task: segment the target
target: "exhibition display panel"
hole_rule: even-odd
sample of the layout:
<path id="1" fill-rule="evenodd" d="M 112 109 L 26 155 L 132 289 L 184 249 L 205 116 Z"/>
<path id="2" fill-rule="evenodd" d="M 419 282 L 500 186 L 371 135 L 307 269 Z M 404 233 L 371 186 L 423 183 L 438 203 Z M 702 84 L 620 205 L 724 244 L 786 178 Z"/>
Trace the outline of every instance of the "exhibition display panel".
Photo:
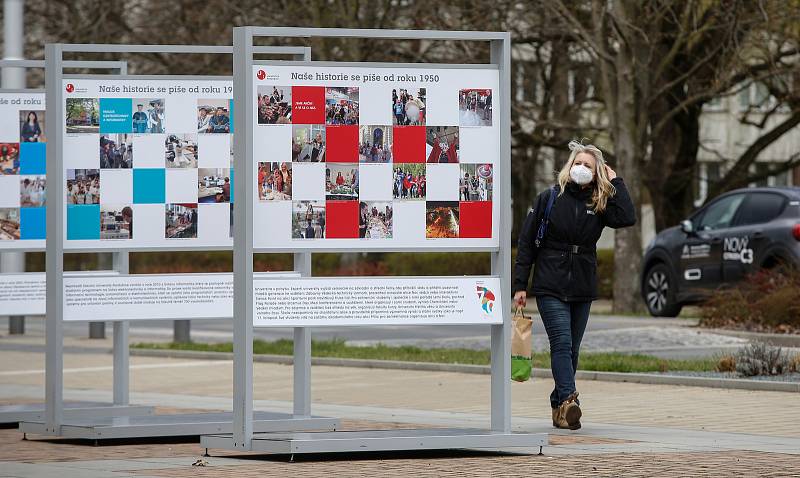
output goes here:
<path id="1" fill-rule="evenodd" d="M 48 132 L 45 116 L 45 91 L 36 89 L 0 89 L 0 252 L 19 251 L 41 251 L 45 248 L 46 166 L 46 147 Z M 126 402 L 128 377 L 127 362 L 128 351 L 127 325 L 121 322 L 114 325 L 114 364 L 113 377 L 115 394 L 113 403 L 85 402 L 65 402 L 64 414 L 69 417 L 93 415 L 100 416 L 151 414 L 152 407 L 131 406 Z M 0 273 L 0 310 L 10 316 L 45 315 L 45 273 Z M 0 406 L 0 423 L 11 424 L 26 420 L 44 419 L 45 403 Z M 123 74 L 128 70 L 125 61 L 65 61 L 64 68 L 113 70 Z M 96 274 L 111 275 L 128 272 L 122 269 L 127 263 L 127 252 L 114 252 L 114 262 L 118 269 L 114 271 L 89 271 L 68 273 L 78 279 Z M 41 60 L 0 60 L 0 68 L 44 68 L 45 62 Z M 104 316 L 94 316 L 94 321 Z"/>
<path id="2" fill-rule="evenodd" d="M 231 190 L 230 137 L 235 128 L 230 119 L 231 82 L 229 77 L 94 75 L 64 75 L 63 52 L 232 54 L 230 46 L 88 45 L 46 45 L 46 102 L 62 106 L 47 110 L 48 137 L 47 174 L 52 187 L 47 189 L 46 288 L 46 411 L 43 419 L 20 422 L 22 432 L 64 437 L 97 439 L 197 435 L 231 430 L 231 413 L 154 415 L 145 419 L 136 416 L 106 417 L 98 415 L 67 416 L 63 404 L 63 322 L 112 313 L 116 324 L 126 324 L 131 320 L 206 318 L 230 318 L 232 311 L 231 274 L 127 275 L 127 266 L 119 277 L 88 277 L 78 282 L 63 274 L 63 252 L 225 250 L 231 248 L 231 209 L 234 198 Z M 256 429 L 263 431 L 336 430 L 337 419 L 260 411 L 254 416 Z M 298 47 L 260 47 L 259 53 L 309 58 L 310 49 Z M 307 273 L 308 260 L 301 255 L 294 264 L 297 272 L 286 274 L 258 274 L 259 281 Z M 120 387 L 127 401 L 128 386 Z M 171 286 L 175 293 L 164 293 Z"/>
<path id="3" fill-rule="evenodd" d="M 510 222 L 510 34 L 506 32 L 463 32 L 270 27 L 234 27 L 234 112 L 237 129 L 234 139 L 235 190 L 238 200 L 234 210 L 234 344 L 233 432 L 200 437 L 203 447 L 269 453 L 303 453 L 472 448 L 543 447 L 548 441 L 545 433 L 512 433 L 510 399 L 510 313 L 503 300 L 510 301 L 511 265 Z M 432 429 L 259 433 L 253 427 L 253 327 L 350 325 L 357 326 L 430 324 L 441 325 L 485 323 L 491 330 L 491 426 L 486 429 Z M 253 252 L 306 251 L 363 252 L 483 251 L 491 253 L 491 276 L 328 278 L 297 278 L 271 283 L 253 278 Z M 420 64 L 256 60 L 256 38 L 351 38 L 428 41 L 489 41 L 492 61 L 486 64 Z M 295 403 L 296 413 L 311 414 L 310 402 Z M 298 395 L 308 396 L 309 380 L 294 386 L 307 389 Z"/>

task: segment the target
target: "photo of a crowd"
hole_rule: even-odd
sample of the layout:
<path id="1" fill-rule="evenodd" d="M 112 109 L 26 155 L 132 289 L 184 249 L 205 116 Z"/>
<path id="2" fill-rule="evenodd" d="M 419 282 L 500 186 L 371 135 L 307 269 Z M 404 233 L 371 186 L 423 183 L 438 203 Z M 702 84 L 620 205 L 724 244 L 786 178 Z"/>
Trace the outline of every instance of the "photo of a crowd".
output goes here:
<path id="1" fill-rule="evenodd" d="M 324 201 L 294 201 L 292 205 L 292 238 L 299 239 L 320 239 L 326 237 L 326 210 Z"/>
<path id="2" fill-rule="evenodd" d="M 69 134 L 86 133 L 99 133 L 99 100 L 96 98 L 66 98 L 66 117 L 65 115 L 66 131 Z"/>
<path id="3" fill-rule="evenodd" d="M 360 126 L 359 137 L 359 161 L 363 163 L 386 163 L 391 162 L 392 158 L 393 130 L 391 126 L 377 125 L 365 125 Z"/>
<path id="4" fill-rule="evenodd" d="M 132 127 L 133 133 L 139 134 L 152 133 L 165 133 L 165 99 L 132 99 L 133 110 L 132 119 Z"/>
<path id="5" fill-rule="evenodd" d="M 426 95 L 426 88 L 419 88 L 415 89 L 407 88 L 393 88 L 391 92 L 393 125 L 401 126 L 416 125 L 425 125 Z"/>
<path id="6" fill-rule="evenodd" d="M 258 117 L 258 124 L 287 124 L 291 123 L 292 106 L 291 91 L 291 87 L 285 86 L 258 86 L 257 91 Z"/>
<path id="7" fill-rule="evenodd" d="M 457 126 L 431 126 L 426 127 L 427 163 L 457 163 L 459 160 L 459 130 Z"/>
<path id="8" fill-rule="evenodd" d="M 426 203 L 426 238 L 457 238 L 459 235 L 459 203 L 454 201 L 430 201 Z"/>
<path id="9" fill-rule="evenodd" d="M 100 136 L 99 143 L 100 165 L 101 169 L 130 169 L 133 165 L 133 146 L 132 135 L 126 134 L 104 134 Z"/>
<path id="10" fill-rule="evenodd" d="M 285 162 L 260 162 L 258 165 L 258 190 L 260 201 L 279 200 L 291 200 L 292 176 L 291 168 L 292 164 Z"/>
<path id="11" fill-rule="evenodd" d="M 0 175 L 16 175 L 19 171 L 19 143 L 0 143 Z"/>
<path id="12" fill-rule="evenodd" d="M 45 206 L 46 200 L 46 195 L 45 191 L 46 185 L 46 175 L 26 175 L 20 177 L 20 203 L 21 207 L 41 207 Z"/>
<path id="13" fill-rule="evenodd" d="M 100 169 L 66 169 L 66 194 L 67 204 L 100 204 Z"/>
<path id="14" fill-rule="evenodd" d="M 459 181 L 459 201 L 489 201 L 492 199 L 493 179 L 493 164 L 462 164 L 460 166 L 461 175 Z"/>
<path id="15" fill-rule="evenodd" d="M 393 198 L 401 200 L 424 200 L 426 196 L 426 168 L 425 164 L 417 163 L 407 163 L 403 164 L 395 164 L 393 171 Z"/>
<path id="16" fill-rule="evenodd" d="M 359 190 L 359 184 L 358 163 L 326 163 L 326 200 L 358 200 Z"/>
<path id="17" fill-rule="evenodd" d="M 459 93 L 459 108 L 460 126 L 492 126 L 492 89 L 462 89 Z"/>
<path id="18" fill-rule="evenodd" d="M 230 168 L 198 168 L 198 203 L 230 203 L 232 185 L 230 181 Z"/>
<path id="19" fill-rule="evenodd" d="M 19 208 L 0 208 L 0 240 L 20 240 L 20 212 Z"/>
<path id="20" fill-rule="evenodd" d="M 165 162 L 167 168 L 197 168 L 198 149 L 197 134 L 169 134 L 165 141 Z"/>
<path id="21" fill-rule="evenodd" d="M 230 133 L 230 121 L 229 100 L 225 99 L 198 99 L 198 106 L 197 133 L 222 133 L 226 134 Z"/>
<path id="22" fill-rule="evenodd" d="M 357 125 L 359 122 L 359 91 L 358 87 L 327 87 L 325 91 L 325 100 L 326 106 L 325 110 L 326 124 L 331 125 Z"/>
<path id="23" fill-rule="evenodd" d="M 374 239 L 387 239 L 392 238 L 393 208 L 391 202 L 360 202 L 359 213 L 359 238 Z"/>
<path id="24" fill-rule="evenodd" d="M 292 161 L 299 162 L 324 162 L 325 158 L 326 141 L 325 140 L 326 136 L 325 125 L 292 125 Z"/>
<path id="25" fill-rule="evenodd" d="M 45 111 L 41 110 L 22 110 L 20 113 L 20 143 L 33 142 L 46 142 L 45 129 Z"/>
<path id="26" fill-rule="evenodd" d="M 130 205 L 120 206 L 112 206 L 102 205 L 100 212 L 100 240 L 108 240 L 133 239 L 133 210 Z"/>
<path id="27" fill-rule="evenodd" d="M 165 204 L 166 211 L 165 218 L 165 237 L 168 239 L 184 239 L 197 238 L 197 233 L 198 215 L 197 204 L 189 203 Z"/>

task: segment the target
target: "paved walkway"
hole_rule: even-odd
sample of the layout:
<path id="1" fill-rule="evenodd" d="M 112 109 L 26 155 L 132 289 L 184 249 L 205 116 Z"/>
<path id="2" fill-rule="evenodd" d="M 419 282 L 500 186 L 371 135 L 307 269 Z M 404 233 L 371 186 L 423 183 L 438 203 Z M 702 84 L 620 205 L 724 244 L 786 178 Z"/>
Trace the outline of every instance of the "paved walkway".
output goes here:
<path id="1" fill-rule="evenodd" d="M 521 450 L 523 454 L 486 455 L 472 452 L 407 454 L 359 454 L 336 457 L 305 457 L 297 463 L 286 463 L 287 457 L 248 457 L 216 452 L 204 468 L 190 466 L 202 453 L 196 443 L 178 443 L 168 440 L 94 446 L 60 440 L 22 440 L 17 430 L 0 430 L 0 476 L 49 476 L 91 478 L 98 476 L 316 476 L 327 475 L 350 476 L 454 476 L 463 474 L 516 476 L 545 475 L 600 476 L 797 476 L 800 469 L 800 400 L 796 394 L 590 381 L 579 383 L 585 416 L 583 428 L 578 433 L 551 429 L 547 396 L 552 383 L 542 379 L 512 386 L 515 429 L 551 433 L 551 445 L 545 448 L 545 456 L 536 456 L 537 450 Z M 346 428 L 428 426 L 488 426 L 489 378 L 482 375 L 328 367 L 313 368 L 312 389 L 315 413 L 343 418 Z M 138 357 L 131 357 L 132 403 L 162 407 L 205 410 L 230 409 L 232 362 Z M 41 353 L 1 350 L 0 355 L 0 401 L 7 403 L 29 402 L 44 397 L 44 361 Z M 64 362 L 65 399 L 110 400 L 112 356 L 97 353 L 67 353 Z M 292 368 L 287 366 L 254 363 L 255 408 L 290 411 Z M 764 413 L 767 406 L 776 413 Z"/>

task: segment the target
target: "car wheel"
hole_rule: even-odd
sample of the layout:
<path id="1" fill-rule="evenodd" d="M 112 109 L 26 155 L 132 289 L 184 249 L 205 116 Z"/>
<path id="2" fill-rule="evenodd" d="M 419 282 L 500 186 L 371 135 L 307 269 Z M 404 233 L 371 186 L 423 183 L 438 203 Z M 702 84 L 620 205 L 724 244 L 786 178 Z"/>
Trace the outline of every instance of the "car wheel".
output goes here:
<path id="1" fill-rule="evenodd" d="M 683 306 L 675 301 L 675 290 L 676 284 L 668 268 L 665 264 L 656 264 L 650 268 L 647 272 L 643 286 L 644 288 L 644 297 L 648 310 L 652 316 L 671 317 L 676 317 L 680 312 Z"/>

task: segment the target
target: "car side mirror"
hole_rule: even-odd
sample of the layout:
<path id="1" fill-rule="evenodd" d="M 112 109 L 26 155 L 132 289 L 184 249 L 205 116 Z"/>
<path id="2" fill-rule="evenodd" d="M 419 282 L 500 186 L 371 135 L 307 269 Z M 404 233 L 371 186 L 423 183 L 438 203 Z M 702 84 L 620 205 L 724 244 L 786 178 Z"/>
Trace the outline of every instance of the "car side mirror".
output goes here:
<path id="1" fill-rule="evenodd" d="M 693 223 L 689 220 L 683 220 L 680 224 L 681 230 L 688 235 L 694 235 L 696 231 L 694 229 Z"/>

